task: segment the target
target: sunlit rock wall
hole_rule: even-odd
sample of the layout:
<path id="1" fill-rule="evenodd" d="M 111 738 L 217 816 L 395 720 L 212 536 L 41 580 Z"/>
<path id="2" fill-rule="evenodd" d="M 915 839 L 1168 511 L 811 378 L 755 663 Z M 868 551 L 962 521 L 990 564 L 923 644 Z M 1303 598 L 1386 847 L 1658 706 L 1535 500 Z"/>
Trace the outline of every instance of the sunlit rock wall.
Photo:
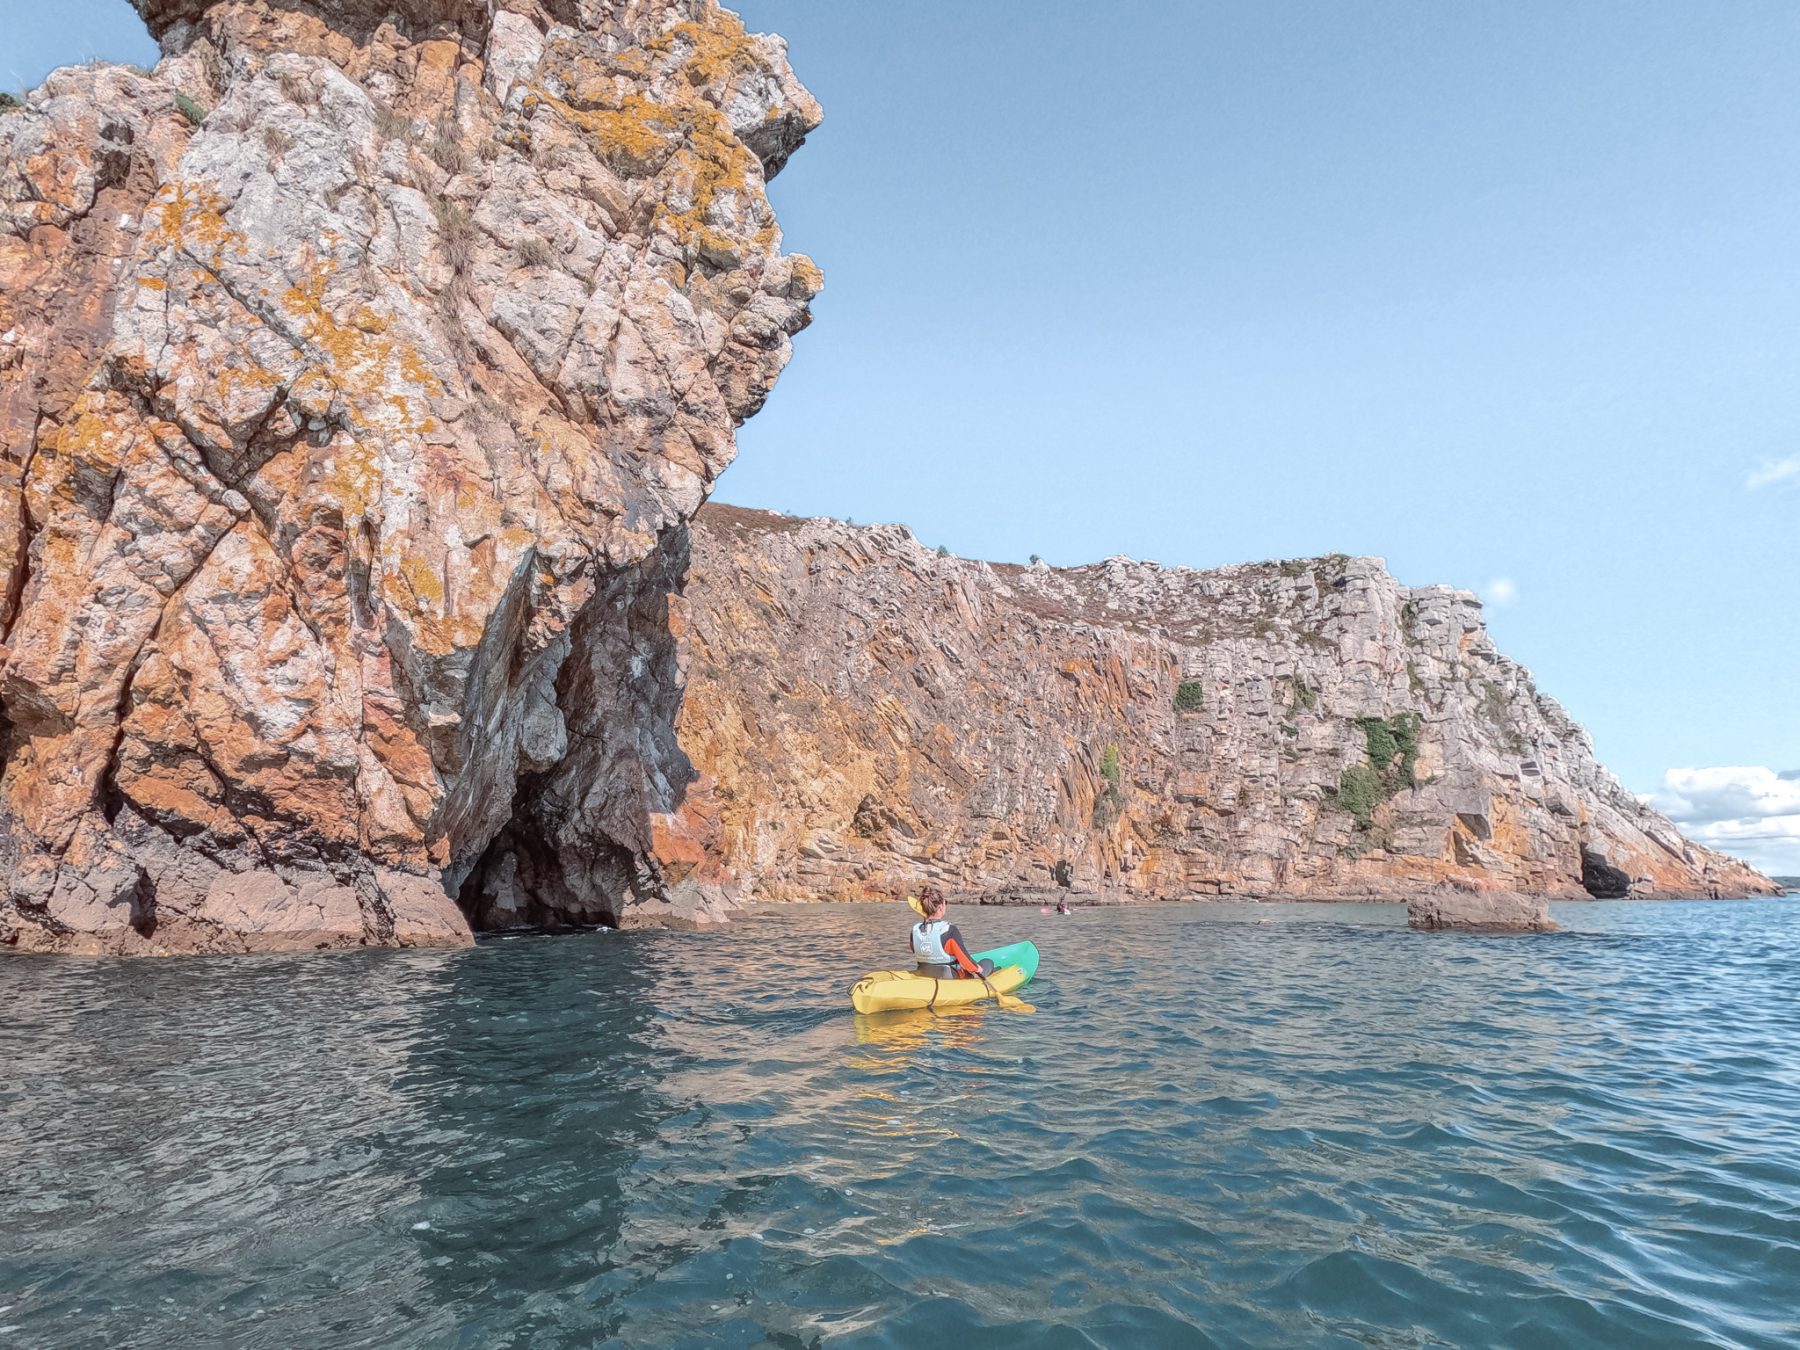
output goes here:
<path id="1" fill-rule="evenodd" d="M 1403 898 L 1431 885 L 1580 899 L 1615 886 L 1641 896 L 1754 895 L 1775 889 L 1749 867 L 1687 841 L 1669 821 L 1634 798 L 1596 761 L 1586 734 L 1488 639 L 1475 597 L 1448 587 L 1404 588 L 1375 559 L 1334 557 L 1191 572 L 1120 558 L 1076 569 L 992 565 L 936 555 L 899 526 L 857 527 L 708 505 L 695 527 L 690 630 L 692 673 L 679 728 L 685 750 L 710 777 L 725 862 L 767 898 L 852 898 L 891 895 L 930 881 L 964 893 L 1051 887 L 1057 862 L 1067 859 L 1075 886 L 1116 898 L 1264 895 Z"/>
<path id="2" fill-rule="evenodd" d="M 786 255 L 763 186 L 820 118 L 775 38 L 752 36 L 710 0 L 139 0 L 165 55 L 153 73 L 99 64 L 59 71 L 0 124 L 0 946 L 90 953 L 466 943 L 475 924 L 706 922 L 729 894 L 688 796 L 695 777 L 672 732 L 681 687 L 668 598 L 686 560 L 686 526 L 786 361 L 821 277 L 805 257 Z"/>

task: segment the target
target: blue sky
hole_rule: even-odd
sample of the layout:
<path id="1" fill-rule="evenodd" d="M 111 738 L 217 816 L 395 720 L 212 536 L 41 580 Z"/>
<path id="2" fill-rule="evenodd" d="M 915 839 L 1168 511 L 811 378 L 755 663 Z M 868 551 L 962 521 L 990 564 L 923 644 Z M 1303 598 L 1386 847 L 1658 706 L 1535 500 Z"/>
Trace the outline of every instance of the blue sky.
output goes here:
<path id="1" fill-rule="evenodd" d="M 1478 6 L 1427 0 L 1254 2 L 742 0 L 750 27 L 781 32 L 828 120 L 772 188 L 791 246 L 813 254 L 828 276 L 812 329 L 718 490 L 724 500 L 803 513 L 898 521 L 964 555 L 1075 564 L 1118 552 L 1194 566 L 1335 551 L 1381 554 L 1402 580 L 1486 589 L 1495 637 L 1591 730 L 1603 761 L 1706 836 L 1778 870 L 1800 873 L 1800 737 L 1800 266 L 1799 7 L 1786 0 L 1519 0 Z M 67 59 L 155 59 L 125 0 L 68 0 L 50 20 L 38 4 L 0 0 L 0 79 L 19 86 Z"/>

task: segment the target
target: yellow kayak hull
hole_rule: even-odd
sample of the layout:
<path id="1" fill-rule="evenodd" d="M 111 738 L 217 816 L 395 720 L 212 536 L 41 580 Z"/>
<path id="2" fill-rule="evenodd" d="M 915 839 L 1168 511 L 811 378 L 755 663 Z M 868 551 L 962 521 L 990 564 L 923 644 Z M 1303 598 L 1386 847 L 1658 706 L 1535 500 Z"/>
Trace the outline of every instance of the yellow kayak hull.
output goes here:
<path id="1" fill-rule="evenodd" d="M 901 1010 L 938 1009 L 975 1003 L 999 995 L 1012 993 L 1028 982 L 1029 974 L 1022 966 L 1012 965 L 995 971 L 986 981 L 975 979 L 936 979 L 908 970 L 877 971 L 866 975 L 851 988 L 851 1002 L 856 1012 L 865 1014 Z"/>

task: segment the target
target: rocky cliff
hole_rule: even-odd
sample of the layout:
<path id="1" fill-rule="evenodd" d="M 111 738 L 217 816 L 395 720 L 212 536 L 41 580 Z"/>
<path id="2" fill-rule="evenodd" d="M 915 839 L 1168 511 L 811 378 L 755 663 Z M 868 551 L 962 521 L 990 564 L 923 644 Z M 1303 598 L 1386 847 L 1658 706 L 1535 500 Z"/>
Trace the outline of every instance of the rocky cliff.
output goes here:
<path id="1" fill-rule="evenodd" d="M 930 881 L 966 893 L 1049 887 L 1065 859 L 1074 885 L 1113 898 L 1261 895 L 1401 898 L 1425 886 L 1515 890 L 1542 896 L 1733 896 L 1774 893 L 1773 885 L 1745 865 L 1692 844 L 1600 767 L 1584 732 L 1488 639 L 1475 596 L 1446 587 L 1404 588 L 1375 559 L 1338 556 L 1192 572 L 1118 558 L 1076 569 L 995 565 L 936 555 L 898 525 L 862 528 L 709 505 L 699 517 L 688 598 L 691 671 L 679 738 L 711 782 L 725 862 L 763 897 L 881 897 Z"/>
<path id="2" fill-rule="evenodd" d="M 165 54 L 154 72 L 98 64 L 58 72 L 0 123 L 0 946 L 91 953 L 465 943 L 474 924 L 704 919 L 727 894 L 687 792 L 695 777 L 673 734 L 681 686 L 669 597 L 686 568 L 687 524 L 783 366 L 821 277 L 805 257 L 785 256 L 763 186 L 820 119 L 777 39 L 754 36 L 709 0 L 136 0 Z"/>

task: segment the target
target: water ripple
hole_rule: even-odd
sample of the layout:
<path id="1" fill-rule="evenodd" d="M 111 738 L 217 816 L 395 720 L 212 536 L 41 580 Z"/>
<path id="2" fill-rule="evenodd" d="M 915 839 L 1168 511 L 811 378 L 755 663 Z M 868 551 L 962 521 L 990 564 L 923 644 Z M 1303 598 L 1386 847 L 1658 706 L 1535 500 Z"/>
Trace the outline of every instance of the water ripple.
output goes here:
<path id="1" fill-rule="evenodd" d="M 120 963 L 22 959 L 0 962 L 0 1155 L 0 1346 L 740 1346 L 1649 1345 L 1790 1346 L 1800 1342 L 1800 1051 L 1795 1042 L 1800 905 L 1593 905 L 1560 910 L 1567 933 L 1515 940 L 1405 933 L 1396 907 L 1195 906 L 1062 918 L 1015 910 L 965 916 L 984 942 L 1033 937 L 1045 955 L 1028 1016 L 984 1008 L 859 1019 L 843 995 L 854 975 L 891 957 L 906 916 L 868 905 L 782 912 L 719 935 L 594 935 L 487 943 L 472 952 Z"/>

